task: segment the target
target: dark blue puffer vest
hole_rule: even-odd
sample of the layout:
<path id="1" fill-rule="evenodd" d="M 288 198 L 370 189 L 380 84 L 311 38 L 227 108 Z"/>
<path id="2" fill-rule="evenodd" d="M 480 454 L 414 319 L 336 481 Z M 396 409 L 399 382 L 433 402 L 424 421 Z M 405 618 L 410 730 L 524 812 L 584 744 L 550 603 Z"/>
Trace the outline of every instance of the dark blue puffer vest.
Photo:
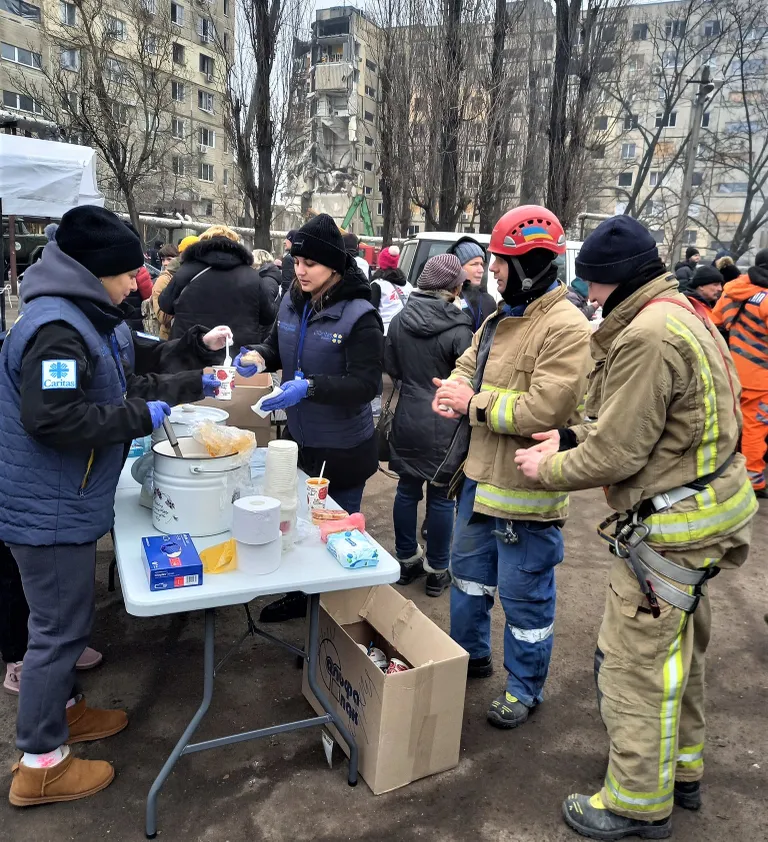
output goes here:
<path id="1" fill-rule="evenodd" d="M 374 435 L 374 426 L 370 404 L 349 407 L 321 404 L 311 400 L 305 400 L 286 410 L 290 435 L 301 447 L 347 449 L 363 443 Z M 314 375 L 346 375 L 345 341 L 362 315 L 375 309 L 368 300 L 352 299 L 337 302 L 313 315 L 309 322 L 303 347 L 301 363 L 304 376 L 310 378 Z M 297 357 L 301 320 L 301 315 L 295 309 L 289 293 L 282 297 L 278 318 L 278 333 L 279 351 L 283 369 L 283 382 L 294 378 L 297 367 Z"/>
<path id="2" fill-rule="evenodd" d="M 26 345 L 42 325 L 57 321 L 66 322 L 77 330 L 84 339 L 91 359 L 92 377 L 85 396 L 93 403 L 118 405 L 123 402 L 123 390 L 108 337 L 99 333 L 93 324 L 72 301 L 52 296 L 42 296 L 26 304 L 22 315 L 7 335 L 0 357 L 0 538 L 7 543 L 37 546 L 60 544 L 82 544 L 95 541 L 109 530 L 113 523 L 114 496 L 123 461 L 123 444 L 115 444 L 96 449 L 76 448 L 61 451 L 41 445 L 25 432 L 20 419 L 20 371 Z M 120 326 L 115 332 L 121 355 L 131 365 L 133 358 L 131 334 Z"/>

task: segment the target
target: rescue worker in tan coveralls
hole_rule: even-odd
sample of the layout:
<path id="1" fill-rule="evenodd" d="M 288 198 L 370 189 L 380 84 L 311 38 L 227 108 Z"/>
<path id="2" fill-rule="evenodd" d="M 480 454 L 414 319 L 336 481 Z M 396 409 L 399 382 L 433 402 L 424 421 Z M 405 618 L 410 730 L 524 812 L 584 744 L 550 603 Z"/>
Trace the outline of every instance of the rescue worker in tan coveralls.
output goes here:
<path id="1" fill-rule="evenodd" d="M 546 489 L 573 490 L 604 486 L 612 515 L 611 544 L 615 555 L 595 660 L 600 711 L 610 739 L 609 764 L 601 791 L 591 796 L 572 794 L 563 803 L 564 820 L 581 835 L 614 841 L 631 835 L 656 840 L 670 836 L 673 804 L 699 810 L 705 736 L 704 701 L 704 660 L 710 634 L 710 610 L 706 581 L 723 568 L 739 567 L 746 559 L 757 502 L 746 472 L 744 457 L 736 452 L 741 425 L 737 376 L 724 342 L 711 324 L 705 324 L 693 311 L 660 260 L 654 240 L 643 226 L 626 215 L 604 221 L 586 240 L 576 261 L 576 273 L 590 283 L 590 296 L 603 306 L 604 321 L 592 337 L 594 366 L 587 398 L 585 425 L 535 435 L 542 443 L 516 453 L 517 466 Z"/>

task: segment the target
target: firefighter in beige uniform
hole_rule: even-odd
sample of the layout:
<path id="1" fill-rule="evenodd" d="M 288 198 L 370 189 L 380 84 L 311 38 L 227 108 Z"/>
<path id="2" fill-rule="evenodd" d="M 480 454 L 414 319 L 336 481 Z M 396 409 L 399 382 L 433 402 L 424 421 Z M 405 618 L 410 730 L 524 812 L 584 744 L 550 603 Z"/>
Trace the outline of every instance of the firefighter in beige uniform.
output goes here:
<path id="1" fill-rule="evenodd" d="M 594 422 L 538 435 L 542 443 L 515 455 L 520 469 L 548 489 L 573 490 L 605 485 L 607 501 L 615 513 L 609 530 L 615 555 L 595 662 L 600 710 L 610 738 L 609 763 L 602 790 L 593 796 L 570 795 L 563 804 L 565 821 L 582 835 L 607 841 L 631 836 L 667 838 L 673 804 L 699 809 L 705 735 L 704 706 L 704 658 L 710 634 L 710 611 L 706 582 L 722 568 L 738 567 L 746 560 L 756 502 L 742 456 L 736 452 L 741 425 L 737 376 L 726 347 L 714 328 L 696 315 L 661 262 L 653 238 L 637 221 L 625 215 L 604 221 L 586 240 L 575 263 L 578 275 L 591 283 L 591 296 L 603 305 L 604 320 L 591 339 L 594 362 L 586 413 Z"/>

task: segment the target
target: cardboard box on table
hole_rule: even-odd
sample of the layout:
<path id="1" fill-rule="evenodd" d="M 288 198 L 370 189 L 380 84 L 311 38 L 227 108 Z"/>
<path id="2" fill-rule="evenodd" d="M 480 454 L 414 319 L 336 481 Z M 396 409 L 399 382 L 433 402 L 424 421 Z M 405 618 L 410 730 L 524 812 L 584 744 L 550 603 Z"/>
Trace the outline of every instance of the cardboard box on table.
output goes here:
<path id="1" fill-rule="evenodd" d="M 359 772 L 374 794 L 383 794 L 423 777 L 452 768 L 458 765 L 469 654 L 391 586 L 384 586 L 323 594 L 320 607 L 318 681 L 356 738 L 359 750 Z M 407 661 L 414 669 L 389 675 L 384 674 L 356 644 L 368 645 L 372 642 L 387 654 Z M 302 690 L 318 715 L 323 711 L 309 687 L 305 663 Z M 348 748 L 333 725 L 328 727 L 348 755 Z"/>
<path id="2" fill-rule="evenodd" d="M 208 397 L 197 404 L 225 410 L 229 413 L 228 425 L 252 431 L 256 434 L 257 443 L 258 447 L 265 447 L 271 439 L 271 426 L 270 417 L 262 418 L 250 409 L 262 396 L 271 392 L 273 388 L 271 375 L 264 373 L 245 378 L 236 373 L 234 377 L 233 384 L 232 401 L 223 401 Z M 207 373 L 213 369 L 206 369 Z"/>

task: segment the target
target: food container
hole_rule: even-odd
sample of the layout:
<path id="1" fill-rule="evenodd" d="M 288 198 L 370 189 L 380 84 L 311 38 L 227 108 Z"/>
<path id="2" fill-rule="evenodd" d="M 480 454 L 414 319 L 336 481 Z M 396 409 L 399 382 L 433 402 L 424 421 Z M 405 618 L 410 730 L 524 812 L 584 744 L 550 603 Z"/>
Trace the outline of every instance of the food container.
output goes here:
<path id="1" fill-rule="evenodd" d="M 172 427 L 178 438 L 188 437 L 192 435 L 194 426 L 205 421 L 211 421 L 216 424 L 225 425 L 230 415 L 226 411 L 218 408 L 188 404 L 184 404 L 173 407 L 170 417 Z M 166 440 L 167 436 L 161 426 L 152 433 L 152 444 L 154 445 Z"/>
<path id="2" fill-rule="evenodd" d="M 153 523 L 155 528 L 165 533 L 189 533 L 193 538 L 218 534 L 231 529 L 233 514 L 233 498 L 237 492 L 237 471 L 242 468 L 243 457 L 239 454 L 215 457 L 209 456 L 203 445 L 189 437 L 179 439 L 182 456 L 176 456 L 168 440 L 153 445 L 154 461 Z"/>

